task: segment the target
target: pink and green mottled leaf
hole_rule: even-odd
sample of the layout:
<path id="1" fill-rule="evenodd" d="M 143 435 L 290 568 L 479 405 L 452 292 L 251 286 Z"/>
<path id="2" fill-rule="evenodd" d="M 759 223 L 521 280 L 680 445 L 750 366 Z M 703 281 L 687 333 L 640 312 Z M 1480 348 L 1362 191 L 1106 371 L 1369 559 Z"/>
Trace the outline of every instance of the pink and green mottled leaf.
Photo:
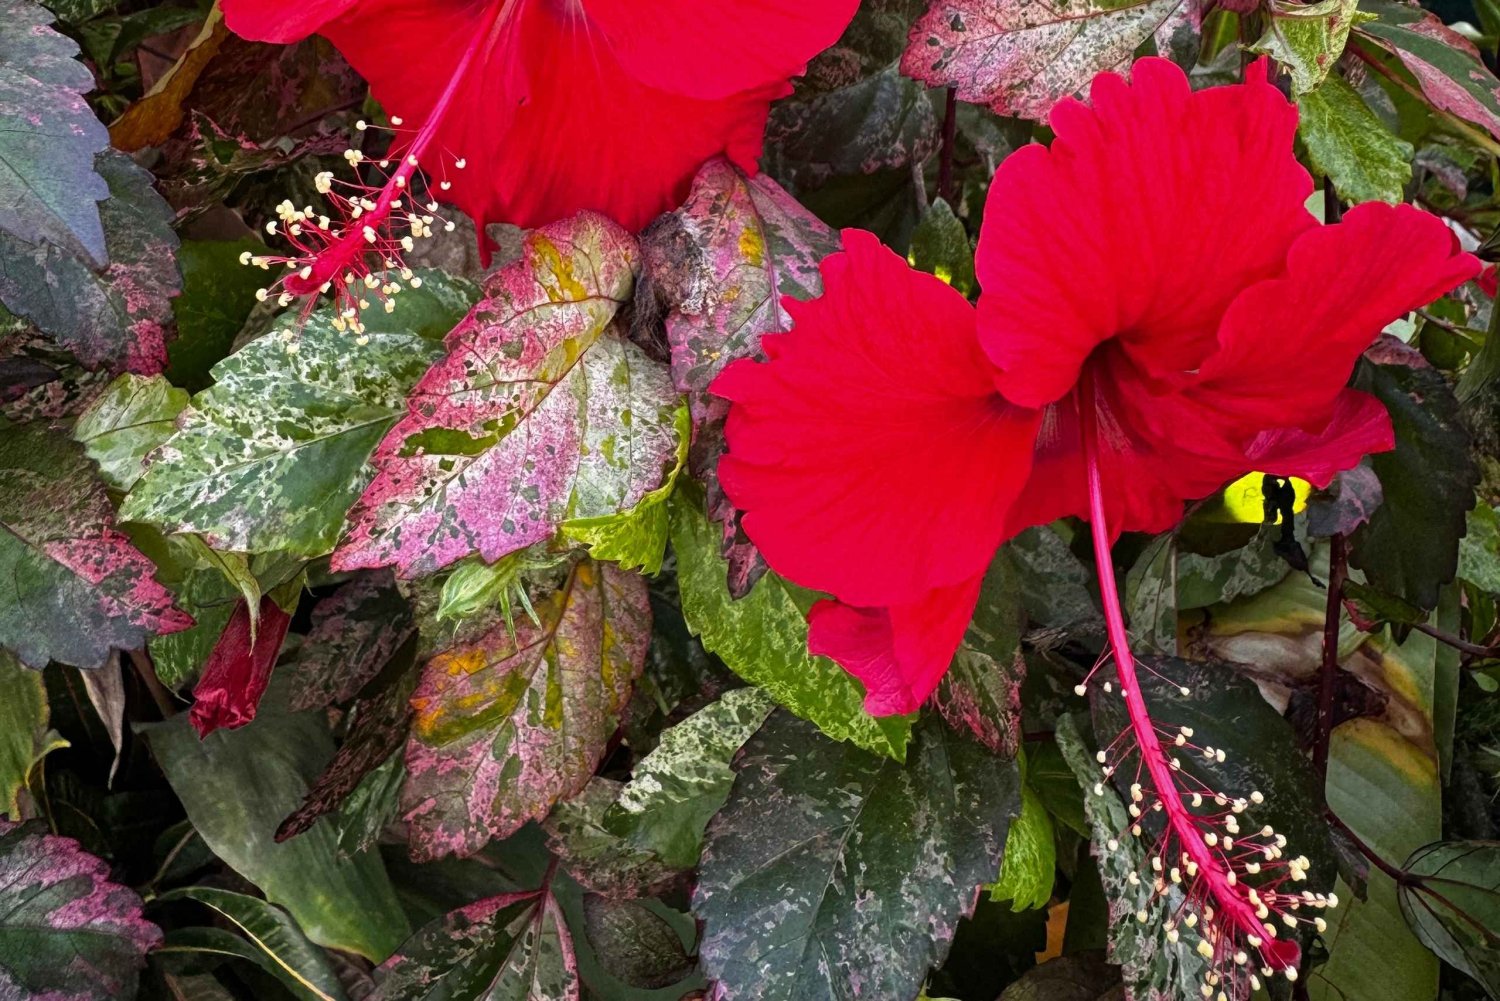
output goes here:
<path id="1" fill-rule="evenodd" d="M 410 396 L 408 414 L 383 438 L 372 459 L 378 474 L 348 516 L 349 530 L 332 563 L 341 570 L 392 565 L 405 578 L 429 575 L 473 553 L 490 562 L 552 536 L 564 521 L 627 512 L 663 482 L 675 459 L 677 398 L 665 368 L 608 328 L 617 311 L 630 297 L 639 254 L 633 239 L 613 222 L 586 212 L 527 234 L 521 257 L 486 280 L 485 297 L 447 337 L 448 354 L 423 377 Z"/>
<path id="2" fill-rule="evenodd" d="M 453 998 L 480 998 L 507 1001 L 578 1001 L 580 986 L 572 939 L 561 908 L 548 890 L 544 889 L 485 898 L 444 916 L 422 928 L 376 971 L 377 989 L 366 1001 L 442 1001 Z"/>
<path id="3" fill-rule="evenodd" d="M 1500 139 L 1500 81 L 1484 63 L 1473 43 L 1447 26 L 1437 16 L 1417 6 L 1390 0 L 1363 0 L 1360 10 L 1378 19 L 1357 25 L 1355 35 L 1363 49 L 1377 47 L 1394 55 L 1434 107 L 1479 126 Z"/>
<path id="4" fill-rule="evenodd" d="M 139 973 L 145 964 L 145 954 L 162 940 L 160 930 L 142 917 L 142 901 L 134 891 L 111 881 L 107 864 L 82 850 L 75 840 L 49 835 L 42 823 L 16 825 L 0 821 L 0 997 L 10 1001 L 114 1001 L 135 996 Z"/>
<path id="5" fill-rule="evenodd" d="M 107 263 L 105 236 L 96 203 L 109 196 L 105 180 L 95 173 L 94 157 L 108 147 L 108 133 L 82 96 L 96 86 L 92 74 L 77 58 L 79 51 L 75 42 L 52 29 L 53 14 L 32 0 L 3 0 L 0 4 L 0 232 L 32 246 L 48 243 L 82 255 L 97 267 Z"/>
<path id="6" fill-rule="evenodd" d="M 901 65 L 902 71 L 932 86 L 954 86 L 960 99 L 987 106 L 998 113 L 1042 121 L 1058 101 L 1086 89 L 1094 74 L 1127 66 L 1135 50 L 1182 5 L 1183 0 L 934 0 L 925 15 L 913 26 Z"/>
<path id="7" fill-rule="evenodd" d="M 334 328 L 331 307 L 314 314 L 297 332 L 268 333 L 214 366 L 215 385 L 196 395 L 178 422 L 177 432 L 149 456 L 147 468 L 121 507 L 123 518 L 155 524 L 169 532 L 198 532 L 218 548 L 251 552 L 285 551 L 309 557 L 329 553 L 337 540 L 345 512 L 370 480 L 369 454 L 405 410 L 406 394 L 441 352 L 434 340 L 449 328 L 473 300 L 468 284 L 425 274 L 423 285 L 396 298 L 392 313 L 370 309 L 365 344 Z"/>
<path id="8" fill-rule="evenodd" d="M 715 468 L 724 448 L 722 426 L 728 403 L 707 393 L 710 383 L 732 360 L 760 356 L 761 337 L 791 329 L 781 298 L 809 299 L 821 293 L 820 260 L 839 249 L 837 235 L 764 174 L 751 179 L 726 160 L 717 159 L 702 167 L 684 206 L 660 219 L 642 237 L 646 276 L 642 283 L 651 306 L 664 310 L 674 386 L 688 396 L 693 424 L 690 470 L 708 485 L 710 514 L 724 527 L 723 552 L 728 561 L 732 593 L 742 597 L 766 567 L 740 529 L 734 508 L 718 489 Z"/>
<path id="9" fill-rule="evenodd" d="M 297 659 L 285 667 L 291 679 L 290 705 L 293 711 L 323 707 L 352 700 L 381 669 L 415 631 L 413 612 L 388 572 L 362 574 L 319 602 L 313 609 L 311 629 L 298 651 Z"/>
<path id="10" fill-rule="evenodd" d="M 139 649 L 151 635 L 174 632 L 192 626 L 192 619 L 174 606 L 171 593 L 154 578 L 155 566 L 116 528 L 109 500 L 81 447 L 63 435 L 33 425 L 0 427 L 0 538 L 0 643 L 27 665 L 41 670 L 51 660 L 88 669 L 102 665 L 112 649 Z"/>
<path id="11" fill-rule="evenodd" d="M 30 244 L 0 231 L 0 256 L 7 264 L 0 272 L 0 301 L 13 312 L 30 320 L 43 334 L 70 351 L 87 367 L 156 375 L 167 365 L 166 342 L 173 318 L 171 300 L 181 292 L 182 282 L 175 256 L 180 242 L 172 228 L 173 212 L 154 188 L 151 175 L 124 155 L 111 151 L 100 155 L 94 165 L 108 185 L 109 197 L 98 206 L 109 263 L 98 265 L 69 246 L 50 243 Z"/>
<path id="12" fill-rule="evenodd" d="M 792 998 L 820 1001 L 851 997 L 915 998 L 930 968 L 945 958 L 960 916 L 972 911 L 980 886 L 995 880 L 1010 822 L 1019 809 L 1018 769 L 931 719 L 918 727 L 904 765 L 822 737 L 809 723 L 779 712 L 746 744 L 727 805 L 710 821 L 693 911 L 705 926 L 699 956 L 725 999 Z"/>
<path id="13" fill-rule="evenodd" d="M 974 617 L 935 696 L 935 706 L 949 725 L 974 737 L 997 754 L 1014 757 L 1021 739 L 1021 688 L 1026 676 L 1026 664 L 1021 646 L 1021 634 L 1026 621 L 1016 569 L 1008 550 L 1001 550 L 987 571 Z"/>
<path id="14" fill-rule="evenodd" d="M 416 713 L 406 753 L 408 776 L 400 801 L 410 830 L 412 855 L 419 859 L 472 854 L 493 838 L 507 837 L 528 821 L 543 818 L 554 803 L 583 789 L 602 757 L 636 678 L 643 668 L 650 637 L 651 616 L 644 579 L 608 564 L 578 563 L 562 587 L 534 605 L 538 621 L 517 617 L 514 632 L 502 622 L 475 641 L 441 652 L 427 663 L 411 701 Z"/>

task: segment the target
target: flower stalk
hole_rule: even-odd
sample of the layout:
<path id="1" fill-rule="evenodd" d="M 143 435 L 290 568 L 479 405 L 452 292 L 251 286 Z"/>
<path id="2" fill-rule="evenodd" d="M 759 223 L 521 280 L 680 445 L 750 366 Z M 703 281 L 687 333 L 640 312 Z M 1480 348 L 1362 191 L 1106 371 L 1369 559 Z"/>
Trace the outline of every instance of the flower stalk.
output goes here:
<path id="1" fill-rule="evenodd" d="M 1230 1001 L 1260 987 L 1261 979 L 1279 973 L 1295 981 L 1302 952 L 1295 940 L 1279 937 L 1307 923 L 1324 930 L 1322 917 L 1305 918 L 1298 912 L 1336 906 L 1336 896 L 1283 888 L 1306 879 L 1307 858 L 1285 858 L 1286 839 L 1268 825 L 1255 829 L 1242 814 L 1265 798 L 1256 790 L 1246 798 L 1231 798 L 1183 770 L 1183 755 L 1196 754 L 1208 762 L 1223 763 L 1225 751 L 1193 743 L 1193 729 L 1158 725 L 1146 705 L 1124 618 L 1111 557 L 1113 539 L 1107 521 L 1098 424 L 1092 381 L 1086 374 L 1076 396 L 1081 422 L 1092 538 L 1109 647 L 1130 726 L 1098 757 L 1106 779 L 1113 778 L 1133 755 L 1135 775 L 1129 787 L 1130 837 L 1146 835 L 1148 813 L 1163 815 L 1151 862 L 1153 888 L 1164 898 L 1175 886 L 1183 890 L 1182 904 L 1166 924 L 1168 939 L 1176 943 L 1184 928 L 1200 937 L 1196 950 L 1212 966 L 1202 986 L 1203 997 Z M 1144 910 L 1136 915 L 1143 922 L 1150 918 Z M 1111 683 L 1105 682 L 1102 689 L 1113 695 Z M 1252 950 L 1261 962 L 1251 964 Z"/>

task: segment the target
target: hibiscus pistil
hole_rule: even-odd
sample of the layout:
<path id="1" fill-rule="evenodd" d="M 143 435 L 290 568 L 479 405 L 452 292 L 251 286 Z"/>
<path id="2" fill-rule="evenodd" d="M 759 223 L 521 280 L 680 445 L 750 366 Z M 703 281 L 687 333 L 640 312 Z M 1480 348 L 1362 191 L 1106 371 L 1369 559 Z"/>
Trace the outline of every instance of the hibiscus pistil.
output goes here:
<path id="1" fill-rule="evenodd" d="M 1322 917 L 1304 917 L 1297 912 L 1336 906 L 1337 896 L 1310 892 L 1283 892 L 1284 883 L 1305 881 L 1309 863 L 1305 857 L 1285 858 L 1286 838 L 1268 825 L 1256 828 L 1239 818 L 1264 797 L 1256 790 L 1244 798 L 1231 798 L 1184 771 L 1181 755 L 1200 754 L 1208 763 L 1224 763 L 1224 749 L 1196 745 L 1192 728 L 1158 726 L 1146 705 L 1127 631 L 1113 567 L 1092 380 L 1086 373 L 1077 394 L 1085 460 L 1091 531 L 1110 652 L 1130 725 L 1098 758 L 1106 779 L 1113 779 L 1133 756 L 1137 772 L 1129 787 L 1130 837 L 1144 836 L 1146 815 L 1157 811 L 1165 817 L 1151 859 L 1153 887 L 1163 897 L 1179 887 L 1184 891 L 1180 907 L 1167 924 L 1168 938 L 1176 942 L 1183 927 L 1199 935 L 1198 953 L 1212 964 L 1202 987 L 1203 997 L 1224 1000 L 1261 987 L 1248 950 L 1260 953 L 1260 977 L 1282 974 L 1295 981 L 1302 951 L 1294 941 L 1277 937 L 1305 923 L 1324 930 Z M 1137 916 L 1142 922 L 1149 918 L 1143 910 Z"/>

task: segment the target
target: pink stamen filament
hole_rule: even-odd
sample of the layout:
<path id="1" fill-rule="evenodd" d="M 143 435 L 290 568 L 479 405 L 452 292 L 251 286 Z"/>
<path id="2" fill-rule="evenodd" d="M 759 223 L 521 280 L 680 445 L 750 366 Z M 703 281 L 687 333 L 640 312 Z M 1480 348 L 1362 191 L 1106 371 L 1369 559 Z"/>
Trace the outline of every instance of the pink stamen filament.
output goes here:
<path id="1" fill-rule="evenodd" d="M 1116 583 L 1111 554 L 1112 540 L 1108 527 L 1100 456 L 1098 423 L 1092 381 L 1086 373 L 1077 395 L 1087 475 L 1091 532 L 1107 634 L 1135 742 L 1165 817 L 1169 836 L 1164 839 L 1169 846 L 1173 838 L 1199 871 L 1191 889 L 1209 899 L 1231 930 L 1260 940 L 1260 952 L 1267 966 L 1279 970 L 1295 969 L 1301 954 L 1295 942 L 1272 938 L 1249 898 L 1252 887 L 1241 881 L 1230 882 L 1231 864 L 1208 843 L 1198 823 L 1213 818 L 1192 814 L 1185 803 L 1180 783 L 1183 773 L 1174 770 L 1142 695 Z M 1176 864 L 1170 853 L 1167 862 Z"/>
<path id="2" fill-rule="evenodd" d="M 366 270 L 361 263 L 367 253 L 379 253 L 386 260 L 398 252 L 399 243 L 387 236 L 385 228 L 396 203 L 402 199 L 417 200 L 413 181 L 444 120 L 451 109 L 469 71 L 480 55 L 494 44 L 509 14 L 520 0 L 498 0 L 491 6 L 488 24 L 475 33 L 429 115 L 410 142 L 396 145 L 389 154 L 391 159 L 399 158 L 398 167 L 388 177 L 372 207 L 362 211 L 343 236 L 319 250 L 308 265 L 287 277 L 281 285 L 292 296 L 314 296 L 326 285 L 339 283 L 344 275 L 352 273 L 359 278 Z M 371 232 L 378 234 L 374 242 L 366 234 Z"/>

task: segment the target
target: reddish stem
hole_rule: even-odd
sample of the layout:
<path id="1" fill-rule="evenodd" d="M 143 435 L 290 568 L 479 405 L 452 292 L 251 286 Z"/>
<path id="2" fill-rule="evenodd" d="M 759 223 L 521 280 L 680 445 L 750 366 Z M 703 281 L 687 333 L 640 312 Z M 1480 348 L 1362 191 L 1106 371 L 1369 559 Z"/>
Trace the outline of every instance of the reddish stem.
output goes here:
<path id="1" fill-rule="evenodd" d="M 1107 633 L 1130 723 L 1144 765 L 1151 778 L 1171 832 L 1184 854 L 1198 866 L 1198 879 L 1222 915 L 1243 934 L 1261 941 L 1260 952 L 1269 966 L 1280 969 L 1297 966 L 1301 952 L 1293 942 L 1271 938 L 1242 889 L 1229 881 L 1230 867 L 1206 841 L 1195 816 L 1185 804 L 1171 764 L 1142 695 L 1119 596 L 1111 556 L 1112 540 L 1107 521 L 1092 380 L 1085 374 L 1078 396 L 1088 488 L 1091 531 Z"/>

